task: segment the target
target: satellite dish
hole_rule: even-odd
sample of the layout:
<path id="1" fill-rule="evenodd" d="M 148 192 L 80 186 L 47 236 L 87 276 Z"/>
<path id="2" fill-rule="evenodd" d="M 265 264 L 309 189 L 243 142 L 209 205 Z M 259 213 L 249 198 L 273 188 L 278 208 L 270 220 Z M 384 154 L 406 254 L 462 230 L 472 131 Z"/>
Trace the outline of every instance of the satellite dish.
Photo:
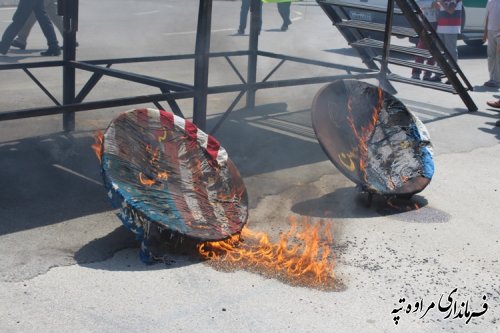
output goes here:
<path id="1" fill-rule="evenodd" d="M 434 172 L 434 165 L 432 155 L 432 147 L 427 130 L 421 121 L 409 111 L 402 102 L 380 88 L 362 81 L 352 80 L 338 80 L 323 87 L 314 98 L 312 109 L 312 124 L 319 143 L 333 164 L 348 178 L 369 193 L 406 196 L 420 192 L 429 184 Z"/>
<path id="2" fill-rule="evenodd" d="M 102 146 L 102 175 L 112 201 L 115 207 L 120 209 L 119 216 L 126 227 L 138 234 L 140 238 L 147 239 L 150 231 L 155 228 L 166 231 L 171 235 L 190 238 L 199 241 L 213 241 L 225 239 L 241 231 L 247 220 L 248 212 L 248 199 L 246 189 L 239 172 L 217 140 L 201 131 L 189 121 L 165 111 L 150 109 L 138 109 L 123 113 L 116 117 L 105 131 Z"/>

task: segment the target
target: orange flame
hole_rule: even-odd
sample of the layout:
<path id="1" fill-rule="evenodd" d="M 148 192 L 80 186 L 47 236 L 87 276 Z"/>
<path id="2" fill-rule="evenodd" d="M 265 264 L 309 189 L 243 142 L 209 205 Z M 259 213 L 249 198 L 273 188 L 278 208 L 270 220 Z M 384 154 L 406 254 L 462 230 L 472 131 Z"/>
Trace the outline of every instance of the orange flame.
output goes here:
<path id="1" fill-rule="evenodd" d="M 146 175 L 145 177 L 141 171 L 139 174 L 139 180 L 141 184 L 148 186 L 152 186 L 157 181 L 147 178 Z"/>
<path id="2" fill-rule="evenodd" d="M 157 179 L 160 180 L 167 180 L 168 178 L 168 173 L 165 171 L 161 171 L 157 173 Z"/>
<path id="3" fill-rule="evenodd" d="M 279 241 L 275 243 L 271 242 L 267 233 L 253 231 L 246 227 L 242 230 L 241 234 L 224 241 L 202 243 L 198 245 L 198 250 L 202 257 L 218 263 L 227 268 L 244 268 L 257 271 L 271 277 L 278 277 L 290 283 L 310 287 L 332 287 L 334 277 L 333 270 L 334 264 L 330 254 L 330 247 L 332 243 L 331 228 L 331 223 L 321 224 L 322 223 L 311 224 L 305 217 L 302 222 L 302 226 L 299 231 L 297 220 L 290 216 L 291 226 L 289 231 L 281 235 Z"/>
<path id="4" fill-rule="evenodd" d="M 382 109 L 383 105 L 383 100 L 382 91 L 381 87 L 378 87 L 378 97 L 377 104 L 374 106 L 369 123 L 366 125 L 361 127 L 360 132 L 356 127 L 352 114 L 352 101 L 350 96 L 347 103 L 349 115 L 347 119 L 352 130 L 355 136 L 358 141 L 359 163 L 359 168 L 363 175 L 365 182 L 368 182 L 366 170 L 367 165 L 368 161 L 368 147 L 367 142 L 372 134 L 375 127 L 378 121 L 379 115 Z"/>
<path id="5" fill-rule="evenodd" d="M 96 131 L 94 135 L 94 137 L 95 143 L 91 145 L 91 146 L 95 153 L 98 159 L 100 164 L 102 164 L 102 147 L 104 135 L 103 134 L 101 131 Z"/>

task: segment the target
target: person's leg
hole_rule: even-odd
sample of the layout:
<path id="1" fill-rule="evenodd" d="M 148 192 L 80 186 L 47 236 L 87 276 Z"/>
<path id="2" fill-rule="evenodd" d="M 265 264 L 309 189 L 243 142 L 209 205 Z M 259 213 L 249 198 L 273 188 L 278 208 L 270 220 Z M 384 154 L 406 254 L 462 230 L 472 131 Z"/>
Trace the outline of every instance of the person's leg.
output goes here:
<path id="1" fill-rule="evenodd" d="M 242 2 L 240 12 L 240 21 L 238 31 L 238 33 L 243 34 L 246 28 L 248 15 L 250 8 L 250 1 L 252 0 L 242 0 Z"/>
<path id="2" fill-rule="evenodd" d="M 493 75 L 494 77 L 495 59 L 496 48 L 495 41 L 495 36 L 493 35 L 494 31 L 488 29 L 487 48 L 488 68 L 489 76 L 489 80 L 490 82 L 494 81 Z"/>
<path id="3" fill-rule="evenodd" d="M 430 58 L 425 62 L 430 66 L 435 66 L 436 62 L 434 58 Z M 431 78 L 432 74 L 433 73 L 429 71 L 425 71 L 424 76 L 424 80 L 428 80 Z M 436 30 L 437 24 L 436 22 L 431 22 L 431 24 L 434 30 Z M 426 44 L 425 46 L 424 44 L 425 49 L 429 49 Z"/>
<path id="4" fill-rule="evenodd" d="M 445 44 L 448 51 L 452 57 L 455 61 L 456 62 L 458 61 L 458 57 L 457 40 L 458 35 L 456 34 L 446 34 L 446 42 Z"/>
<path id="5" fill-rule="evenodd" d="M 277 5 L 278 11 L 283 21 L 282 28 L 280 29 L 284 31 L 288 29 L 288 25 L 291 24 L 290 15 L 290 7 L 291 3 L 289 2 L 284 2 L 280 3 L 277 3 Z"/>
<path id="6" fill-rule="evenodd" d="M 283 5 L 283 9 L 286 20 L 287 25 L 290 25 L 292 22 L 290 18 L 291 6 L 291 2 L 284 2 Z"/>
<path id="7" fill-rule="evenodd" d="M 277 8 L 280 15 L 283 21 L 283 25 L 287 24 L 286 9 L 284 5 L 287 3 L 277 3 Z"/>
<path id="8" fill-rule="evenodd" d="M 13 22 L 7 27 L 2 36 L 0 43 L 0 54 L 6 54 L 12 42 L 17 34 L 21 29 L 31 13 L 32 13 L 35 4 L 34 0 L 20 0 L 17 8 L 12 18 Z"/>
<path id="9" fill-rule="evenodd" d="M 500 30 L 499 30 L 495 32 L 496 34 L 495 42 L 496 46 L 495 63 L 494 78 L 497 83 L 500 83 Z"/>
<path id="10" fill-rule="evenodd" d="M 59 44 L 52 23 L 49 18 L 45 9 L 44 4 L 44 0 L 36 0 L 36 4 L 33 10 L 41 28 L 44 35 L 46 37 L 49 50 L 53 52 L 42 52 L 42 55 L 60 55 Z"/>
<path id="11" fill-rule="evenodd" d="M 62 37 L 64 31 L 63 18 L 57 14 L 57 2 L 54 0 L 45 0 L 45 9 L 49 17 L 53 24 L 59 31 Z"/>
<path id="12" fill-rule="evenodd" d="M 420 79 L 421 69 L 417 68 L 413 68 L 412 71 L 412 78 L 415 79 Z M 422 39 L 419 39 L 416 47 L 419 49 L 426 49 L 425 44 Z M 422 64 L 424 61 L 425 60 L 421 57 L 417 57 L 419 56 L 415 57 L 415 62 L 419 64 Z"/>
<path id="13" fill-rule="evenodd" d="M 16 40 L 15 38 L 16 45 L 12 45 L 21 48 L 25 48 L 27 44 L 27 39 L 29 35 L 32 28 L 36 22 L 36 18 L 34 14 L 32 13 L 28 18 L 26 22 L 23 26 L 22 28 L 17 35 Z"/>
<path id="14" fill-rule="evenodd" d="M 496 84 L 500 83 L 500 36 L 498 36 L 500 31 L 488 30 L 488 42 L 487 40 L 488 45 L 487 49 L 488 59 L 489 81 Z"/>

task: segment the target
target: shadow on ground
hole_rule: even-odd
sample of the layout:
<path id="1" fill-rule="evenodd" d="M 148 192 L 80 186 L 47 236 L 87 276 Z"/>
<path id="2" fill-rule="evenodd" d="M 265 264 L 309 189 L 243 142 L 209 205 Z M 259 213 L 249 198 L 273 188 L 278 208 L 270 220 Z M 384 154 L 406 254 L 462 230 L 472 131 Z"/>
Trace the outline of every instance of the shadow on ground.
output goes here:
<path id="1" fill-rule="evenodd" d="M 243 177 L 251 176 L 327 160 L 326 156 L 319 145 L 311 125 L 310 113 L 309 109 L 291 112 L 287 110 L 287 103 L 275 103 L 257 106 L 254 110 L 250 111 L 243 109 L 233 111 L 214 135 L 228 152 L 230 157 L 234 161 Z M 209 132 L 217 124 L 220 117 L 208 119 L 207 126 Z"/>
<path id="2" fill-rule="evenodd" d="M 322 218 L 368 218 L 382 216 L 387 216 L 415 210 L 425 207 L 428 203 L 426 199 L 418 194 L 408 199 L 404 198 L 392 198 L 374 194 L 371 198 L 368 194 L 360 192 L 355 186 L 340 188 L 321 197 L 305 200 L 297 203 L 292 206 L 292 211 L 297 214 Z"/>
<path id="3" fill-rule="evenodd" d="M 4 143 L 0 143 L 0 186 L 2 190 L 0 192 L 0 235 L 39 227 L 105 211 L 111 209 L 104 188 L 101 184 L 97 159 L 90 147 L 93 142 L 92 133 L 85 136 L 76 136 L 69 134 L 58 133 L 45 137 L 37 137 Z"/>
<path id="4" fill-rule="evenodd" d="M 179 267 L 195 264 L 201 261 L 201 257 L 195 254 L 193 250 L 187 251 L 163 251 L 163 261 L 152 264 L 146 264 L 140 261 L 140 242 L 136 239 L 134 234 L 123 226 L 120 226 L 106 236 L 93 240 L 75 252 L 74 259 L 79 265 L 91 268 L 115 271 L 145 271 Z M 102 262 L 114 256 L 116 252 L 126 249 L 129 249 L 110 262 Z"/>

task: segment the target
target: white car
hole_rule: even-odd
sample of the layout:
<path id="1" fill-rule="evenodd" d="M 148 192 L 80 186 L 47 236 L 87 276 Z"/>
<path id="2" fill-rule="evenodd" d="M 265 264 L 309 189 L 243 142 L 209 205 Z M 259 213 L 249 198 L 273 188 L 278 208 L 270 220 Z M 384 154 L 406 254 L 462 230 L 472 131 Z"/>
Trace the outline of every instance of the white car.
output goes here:
<path id="1" fill-rule="evenodd" d="M 462 0 L 464 9 L 462 13 L 462 32 L 461 37 L 467 45 L 474 46 L 479 46 L 483 44 L 482 40 L 484 31 L 486 12 L 486 8 L 487 0 Z M 360 8 L 348 8 L 351 18 L 358 20 L 380 23 L 385 23 L 385 11 L 387 7 L 387 0 L 332 0 L 332 2 L 342 2 L 360 6 Z M 394 20 L 394 25 L 408 26 L 406 19 L 400 15 L 395 15 Z M 375 9 L 372 11 L 368 10 L 371 8 Z M 324 1 L 327 2 L 331 2 L 328 0 Z"/>

